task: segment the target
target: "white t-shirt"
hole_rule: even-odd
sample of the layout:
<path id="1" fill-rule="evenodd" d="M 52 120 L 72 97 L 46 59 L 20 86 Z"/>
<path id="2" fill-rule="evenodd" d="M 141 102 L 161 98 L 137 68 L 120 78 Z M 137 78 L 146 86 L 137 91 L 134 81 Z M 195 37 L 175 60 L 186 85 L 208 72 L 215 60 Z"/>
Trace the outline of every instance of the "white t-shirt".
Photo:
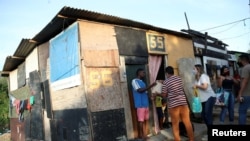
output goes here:
<path id="1" fill-rule="evenodd" d="M 202 74 L 198 82 L 197 80 L 195 83 L 196 85 L 200 85 L 206 83 L 208 84 L 208 86 L 206 90 L 200 89 L 199 88 L 197 89 L 200 97 L 201 102 L 204 102 L 208 100 L 208 98 L 212 97 L 210 96 L 214 97 L 216 96 L 215 93 L 212 88 L 211 85 L 209 77 L 205 74 Z"/>

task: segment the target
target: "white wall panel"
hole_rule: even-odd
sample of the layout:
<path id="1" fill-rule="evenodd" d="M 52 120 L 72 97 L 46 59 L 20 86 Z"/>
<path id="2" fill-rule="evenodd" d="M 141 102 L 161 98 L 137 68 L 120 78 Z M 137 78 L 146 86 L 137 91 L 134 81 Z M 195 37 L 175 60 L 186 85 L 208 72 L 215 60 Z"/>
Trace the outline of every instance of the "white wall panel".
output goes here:
<path id="1" fill-rule="evenodd" d="M 14 70 L 9 73 L 10 85 L 10 91 L 16 90 L 18 88 L 17 77 L 17 69 Z"/>
<path id="2" fill-rule="evenodd" d="M 26 78 L 29 78 L 29 73 L 35 70 L 39 70 L 38 67 L 39 69 L 38 64 L 38 52 L 36 47 L 27 57 L 25 61 L 26 71 L 25 69 L 26 73 Z"/>

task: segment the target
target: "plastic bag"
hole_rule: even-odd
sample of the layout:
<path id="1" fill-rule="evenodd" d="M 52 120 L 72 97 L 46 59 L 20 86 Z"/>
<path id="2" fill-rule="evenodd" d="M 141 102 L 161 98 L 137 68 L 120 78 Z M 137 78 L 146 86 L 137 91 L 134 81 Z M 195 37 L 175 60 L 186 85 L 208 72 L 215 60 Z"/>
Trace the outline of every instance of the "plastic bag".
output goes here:
<path id="1" fill-rule="evenodd" d="M 229 92 L 223 90 L 223 88 L 220 88 L 216 90 L 216 99 L 215 106 L 227 106 L 228 105 L 229 93 Z"/>
<path id="2" fill-rule="evenodd" d="M 199 95 L 197 89 L 194 89 L 194 96 L 192 98 L 192 107 L 191 108 L 193 113 L 201 113 L 202 111 L 202 106 Z"/>

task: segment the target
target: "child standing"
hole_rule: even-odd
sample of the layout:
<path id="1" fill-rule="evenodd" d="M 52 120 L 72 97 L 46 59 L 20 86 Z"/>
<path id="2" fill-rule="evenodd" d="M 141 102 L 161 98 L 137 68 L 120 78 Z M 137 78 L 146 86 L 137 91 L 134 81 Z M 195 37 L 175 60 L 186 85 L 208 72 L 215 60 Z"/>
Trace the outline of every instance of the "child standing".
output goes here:
<path id="1" fill-rule="evenodd" d="M 155 100 L 157 101 L 155 101 L 157 114 L 159 123 L 159 127 L 162 131 L 163 127 L 163 116 L 164 118 L 163 113 L 163 108 L 161 107 L 163 107 L 162 103 L 162 99 L 164 99 L 160 96 L 156 96 Z"/>

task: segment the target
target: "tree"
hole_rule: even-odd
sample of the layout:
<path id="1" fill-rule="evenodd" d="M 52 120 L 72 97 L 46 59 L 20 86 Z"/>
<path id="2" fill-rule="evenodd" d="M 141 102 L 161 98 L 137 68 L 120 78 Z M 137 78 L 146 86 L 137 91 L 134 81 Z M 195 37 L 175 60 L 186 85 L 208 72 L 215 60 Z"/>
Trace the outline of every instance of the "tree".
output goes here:
<path id="1" fill-rule="evenodd" d="M 9 119 L 8 115 L 9 111 L 9 104 L 8 87 L 6 78 L 0 77 L 0 108 L 1 106 L 0 111 L 0 132 L 3 132 L 1 131 L 7 128 L 9 128 Z"/>

